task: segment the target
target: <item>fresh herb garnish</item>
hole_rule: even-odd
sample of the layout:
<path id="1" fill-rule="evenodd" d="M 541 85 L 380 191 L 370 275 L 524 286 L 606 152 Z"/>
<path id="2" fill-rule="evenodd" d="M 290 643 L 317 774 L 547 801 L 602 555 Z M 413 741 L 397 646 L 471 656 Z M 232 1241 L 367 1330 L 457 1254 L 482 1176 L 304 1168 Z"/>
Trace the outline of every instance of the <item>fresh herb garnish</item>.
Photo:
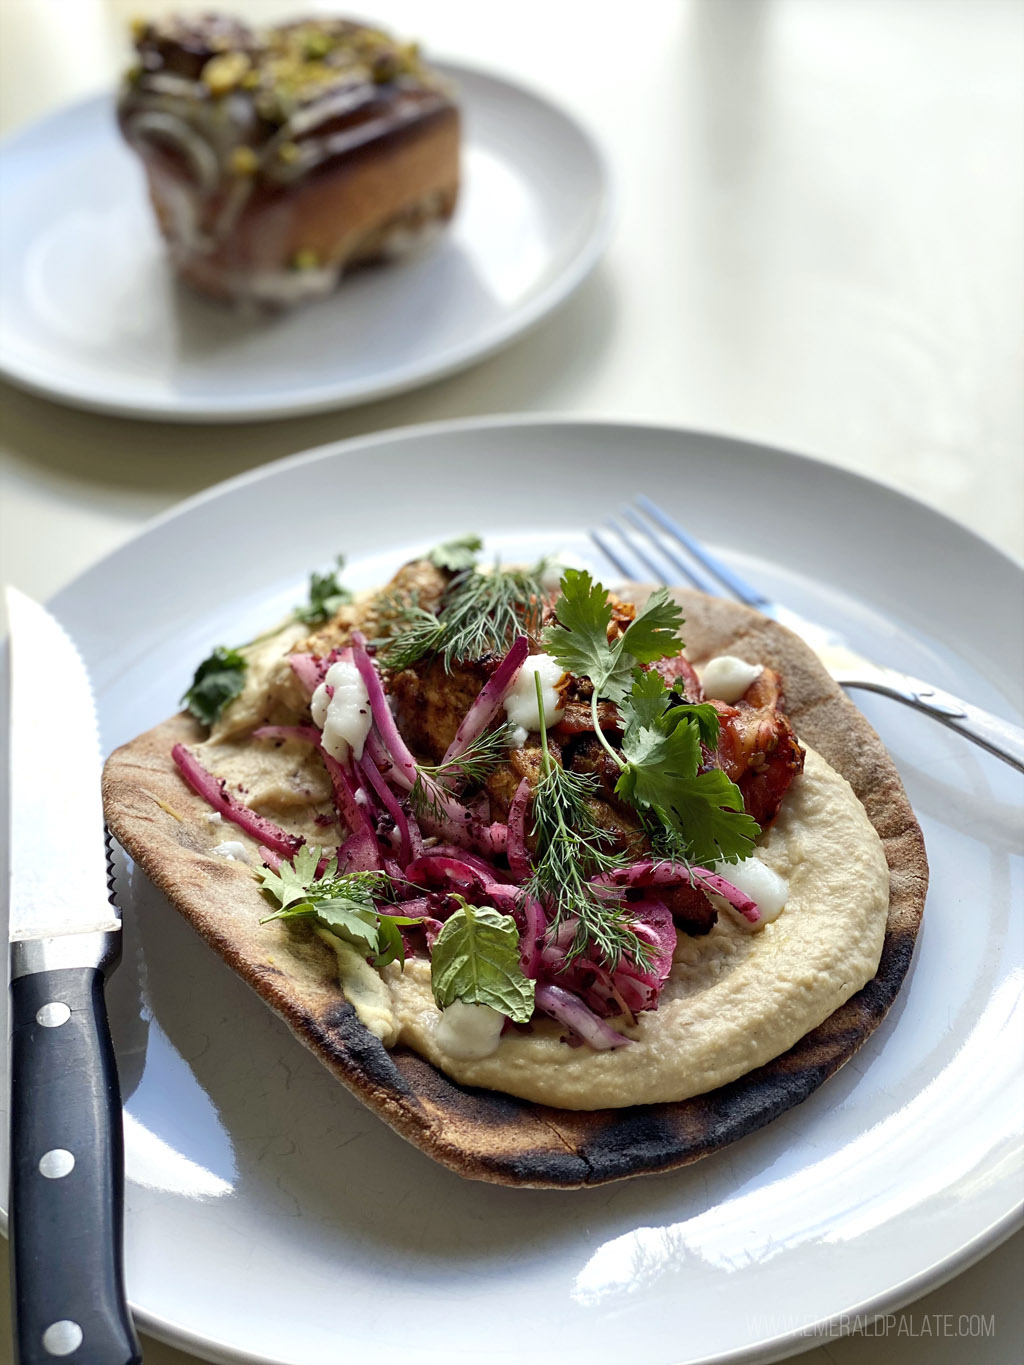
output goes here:
<path id="1" fill-rule="evenodd" d="M 543 646 L 567 671 L 590 678 L 594 688 L 595 708 L 598 695 L 618 704 L 629 689 L 634 665 L 677 655 L 683 646 L 678 633 L 683 620 L 681 610 L 663 587 L 652 594 L 643 610 L 614 642 L 609 642 L 608 633 L 613 613 L 605 586 L 594 582 L 588 572 L 569 568 L 560 582 L 562 595 L 556 605 L 557 623 L 546 628 L 543 634 Z"/>
<path id="2" fill-rule="evenodd" d="M 664 588 L 654 592 L 643 610 L 614 643 L 607 640 L 613 612 L 605 588 L 584 572 L 568 569 L 562 580 L 562 596 L 556 607 L 558 624 L 545 630 L 542 643 L 565 669 L 590 677 L 593 687 L 591 706 L 595 734 L 622 771 L 615 788 L 616 795 L 674 833 L 673 845 L 696 863 L 740 858 L 749 855 L 760 827 L 744 812 L 741 792 L 719 768 L 699 772 L 703 744 L 712 750 L 718 744 L 718 717 L 713 705 L 682 703 L 679 688 L 669 689 L 657 670 L 643 671 L 635 666 L 680 653 L 681 611 Z M 624 729 L 620 752 L 606 739 L 598 720 L 598 698 L 606 698 L 618 705 Z"/>
<path id="3" fill-rule="evenodd" d="M 243 691 L 248 663 L 238 650 L 218 646 L 197 668 L 191 685 L 181 699 L 193 716 L 211 728 L 219 718 L 227 704 Z"/>
<path id="4" fill-rule="evenodd" d="M 427 554 L 426 558 L 437 567 L 455 572 L 471 568 L 475 565 L 476 557 L 484 544 L 478 535 L 470 534 L 438 545 Z"/>
<path id="5" fill-rule="evenodd" d="M 436 765 L 417 764 L 417 777 L 410 794 L 410 801 L 417 815 L 430 815 L 437 819 L 444 818 L 441 803 L 442 790 L 451 788 L 453 783 L 477 784 L 484 781 L 507 757 L 514 726 L 510 721 L 497 728 L 483 733 L 454 758 Z"/>
<path id="6" fill-rule="evenodd" d="M 436 1004 L 442 1009 L 457 1001 L 487 1005 L 519 1023 L 529 1022 L 534 1008 L 535 982 L 524 975 L 520 961 L 519 935 L 513 918 L 487 906 L 474 907 L 460 896 L 455 896 L 461 906 L 447 920 L 435 941 L 431 953 L 431 983 Z"/>
<path id="7" fill-rule="evenodd" d="M 442 654 L 446 668 L 459 660 L 474 659 L 489 654 L 504 654 L 515 635 L 536 633 L 540 623 L 541 604 L 544 592 L 538 578 L 530 570 L 506 569 L 496 564 L 489 573 L 471 569 L 460 571 L 448 586 L 441 604 L 440 614 L 445 630 Z"/>
<path id="8" fill-rule="evenodd" d="M 384 600 L 390 635 L 380 642 L 380 660 L 391 670 L 409 667 L 428 654 L 440 654 L 447 669 L 458 661 L 505 653 L 516 634 L 538 632 L 544 593 L 538 570 L 507 569 L 497 565 L 485 572 L 471 566 L 458 571 L 447 586 L 435 614 L 424 609 L 413 596 L 400 603 L 394 597 Z"/>
<path id="9" fill-rule="evenodd" d="M 422 607 L 413 599 L 400 599 L 394 594 L 378 599 L 377 607 L 392 633 L 374 641 L 378 648 L 378 660 L 388 669 L 396 672 L 409 667 L 423 656 L 438 651 L 444 639 L 445 627 L 436 614 Z"/>
<path id="10" fill-rule="evenodd" d="M 419 923 L 419 919 L 381 913 L 374 902 L 390 897 L 390 880 L 382 870 L 339 874 L 335 857 L 330 859 L 318 877 L 317 867 L 325 851 L 304 845 L 290 863 L 284 862 L 276 873 L 265 868 L 258 872 L 262 890 L 279 903 L 279 909 L 262 920 L 310 918 L 357 948 L 379 968 L 395 960 L 404 961 L 404 946 L 400 931 L 401 927 Z"/>
<path id="11" fill-rule="evenodd" d="M 308 625 L 323 624 L 332 619 L 342 605 L 351 602 L 353 598 L 352 592 L 341 584 L 338 576 L 344 566 L 344 557 L 339 554 L 336 558 L 336 569 L 321 573 L 315 571 L 310 575 L 309 600 L 307 604 L 296 607 L 294 613 L 297 620 Z"/>
<path id="12" fill-rule="evenodd" d="M 701 865 L 720 860 L 731 861 L 748 856 L 760 831 L 756 822 L 743 812 L 742 793 L 717 766 L 699 773 L 702 756 L 701 743 L 713 748 L 718 738 L 718 715 L 710 704 L 674 704 L 677 694 L 669 690 L 658 672 L 637 670 L 630 693 L 619 703 L 624 726 L 620 762 L 622 770 L 615 787 L 616 795 L 653 817 L 677 837 L 672 842 L 687 860 Z"/>
<path id="13" fill-rule="evenodd" d="M 542 685 L 538 674 L 536 681 L 542 752 L 541 777 L 533 793 L 532 812 L 536 850 L 533 875 L 525 887 L 527 894 L 539 898 L 553 915 L 550 932 L 553 936 L 561 925 L 574 917 L 578 924 L 567 958 L 571 960 L 592 947 L 613 972 L 623 956 L 638 966 L 645 965 L 651 949 L 634 932 L 626 913 L 613 897 L 598 895 L 589 879 L 625 865 L 627 860 L 607 848 L 613 836 L 598 823 L 591 804 L 600 792 L 594 778 L 565 770 L 550 754 L 544 722 Z"/>

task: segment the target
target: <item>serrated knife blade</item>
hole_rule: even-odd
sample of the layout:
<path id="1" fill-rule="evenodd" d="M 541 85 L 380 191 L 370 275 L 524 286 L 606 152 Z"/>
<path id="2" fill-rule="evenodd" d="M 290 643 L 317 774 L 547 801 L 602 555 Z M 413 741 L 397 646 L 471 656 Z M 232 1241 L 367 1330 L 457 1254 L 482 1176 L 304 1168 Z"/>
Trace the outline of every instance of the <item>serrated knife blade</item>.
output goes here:
<path id="1" fill-rule="evenodd" d="M 70 638 L 49 612 L 15 589 L 6 590 L 11 639 L 11 701 L 10 757 L 12 802 L 10 851 L 11 899 L 10 937 L 12 941 L 119 929 L 121 917 L 107 899 L 100 782 L 102 763 L 97 717 L 86 667 Z"/>
<path id="2" fill-rule="evenodd" d="M 105 980 L 120 956 L 120 916 L 108 900 L 100 786 L 101 755 L 95 710 L 86 667 L 67 634 L 47 611 L 14 589 L 7 589 L 11 674 L 10 755 L 10 882 L 11 1052 L 10 1231 L 15 1342 L 19 1365 L 42 1365 L 64 1356 L 89 1365 L 134 1365 L 142 1359 L 126 1303 L 123 1272 L 123 1141 L 120 1096 L 104 1001 Z"/>

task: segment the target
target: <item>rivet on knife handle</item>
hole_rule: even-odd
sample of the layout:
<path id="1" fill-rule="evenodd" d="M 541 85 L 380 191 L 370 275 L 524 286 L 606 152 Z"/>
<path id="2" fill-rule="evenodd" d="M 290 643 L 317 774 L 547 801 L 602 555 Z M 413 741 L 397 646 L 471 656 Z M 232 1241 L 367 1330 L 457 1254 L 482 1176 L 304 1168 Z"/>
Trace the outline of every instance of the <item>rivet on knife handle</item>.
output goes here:
<path id="1" fill-rule="evenodd" d="M 49 1365 L 64 1358 L 76 1365 L 134 1365 L 142 1359 L 123 1294 L 123 1140 L 119 1088 L 103 1001 L 103 972 L 97 967 L 65 967 L 12 976 L 11 1232 L 16 1343 L 19 1365 Z"/>

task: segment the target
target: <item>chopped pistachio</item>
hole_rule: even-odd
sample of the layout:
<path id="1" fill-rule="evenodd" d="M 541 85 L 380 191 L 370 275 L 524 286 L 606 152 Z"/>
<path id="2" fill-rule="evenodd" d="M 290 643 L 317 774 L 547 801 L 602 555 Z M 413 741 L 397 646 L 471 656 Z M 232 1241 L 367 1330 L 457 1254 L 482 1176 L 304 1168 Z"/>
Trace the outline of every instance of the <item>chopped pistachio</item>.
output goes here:
<path id="1" fill-rule="evenodd" d="M 291 267 L 296 270 L 309 270 L 317 268 L 321 262 L 318 254 L 313 248 L 302 248 L 295 253 L 291 260 Z"/>
<path id="2" fill-rule="evenodd" d="M 296 143 L 291 141 L 283 141 L 278 148 L 278 158 L 287 164 L 293 164 L 300 158 L 301 154 L 300 149 Z"/>
<path id="3" fill-rule="evenodd" d="M 303 56 L 308 60 L 315 60 L 324 58 L 331 49 L 331 42 L 327 34 L 322 31 L 312 30 L 304 35 L 303 46 Z"/>
<path id="4" fill-rule="evenodd" d="M 245 75 L 249 72 L 251 64 L 248 54 L 236 51 L 222 53 L 210 58 L 203 67 L 201 75 L 202 80 L 215 97 L 223 96 L 237 87 Z"/>
<path id="5" fill-rule="evenodd" d="M 372 63 L 372 78 L 377 83 L 383 83 L 393 80 L 399 71 L 399 62 L 397 54 L 392 50 L 383 50 L 374 57 Z"/>
<path id="6" fill-rule="evenodd" d="M 260 84 L 260 77 L 258 72 L 254 70 L 250 70 L 242 79 L 240 83 L 241 88 L 248 90 L 255 90 Z"/>
<path id="7" fill-rule="evenodd" d="M 255 175 L 259 167 L 259 159 L 253 148 L 243 145 L 233 149 L 230 158 L 231 169 L 234 174 L 243 176 Z"/>
<path id="8" fill-rule="evenodd" d="M 145 36 L 149 28 L 149 21 L 143 17 L 136 15 L 131 18 L 129 22 L 130 31 L 133 41 L 138 42 Z"/>

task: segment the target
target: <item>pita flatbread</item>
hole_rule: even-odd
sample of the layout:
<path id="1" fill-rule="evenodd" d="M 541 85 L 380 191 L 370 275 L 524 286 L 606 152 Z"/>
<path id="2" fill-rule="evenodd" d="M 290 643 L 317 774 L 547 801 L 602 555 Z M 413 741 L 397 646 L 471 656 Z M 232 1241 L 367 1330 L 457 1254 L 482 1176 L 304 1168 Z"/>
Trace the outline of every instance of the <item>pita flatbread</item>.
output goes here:
<path id="1" fill-rule="evenodd" d="M 788 1052 L 727 1086 L 684 1102 L 591 1111 L 557 1110 L 497 1093 L 459 1086 L 407 1047 L 389 1051 L 364 1027 L 338 989 L 335 955 L 312 934 L 275 938 L 257 921 L 268 912 L 249 867 L 209 854 L 208 807 L 181 779 L 169 753 L 174 743 L 197 744 L 206 736 L 190 715 L 176 715 L 115 752 L 106 763 L 103 799 L 109 827 L 121 844 L 209 944 L 238 972 L 337 1077 L 387 1123 L 426 1153 L 464 1176 L 518 1186 L 571 1188 L 674 1168 L 696 1160 L 758 1129 L 801 1101 L 848 1061 L 885 1016 L 908 970 L 924 905 L 928 869 L 921 833 L 893 764 L 875 732 L 833 682 L 808 647 L 785 628 L 743 607 L 682 589 L 675 594 L 686 616 L 687 655 L 696 662 L 727 652 L 775 668 L 783 675 L 789 715 L 797 733 L 849 781 L 879 835 L 890 868 L 890 903 L 882 957 L 875 978 Z"/>

